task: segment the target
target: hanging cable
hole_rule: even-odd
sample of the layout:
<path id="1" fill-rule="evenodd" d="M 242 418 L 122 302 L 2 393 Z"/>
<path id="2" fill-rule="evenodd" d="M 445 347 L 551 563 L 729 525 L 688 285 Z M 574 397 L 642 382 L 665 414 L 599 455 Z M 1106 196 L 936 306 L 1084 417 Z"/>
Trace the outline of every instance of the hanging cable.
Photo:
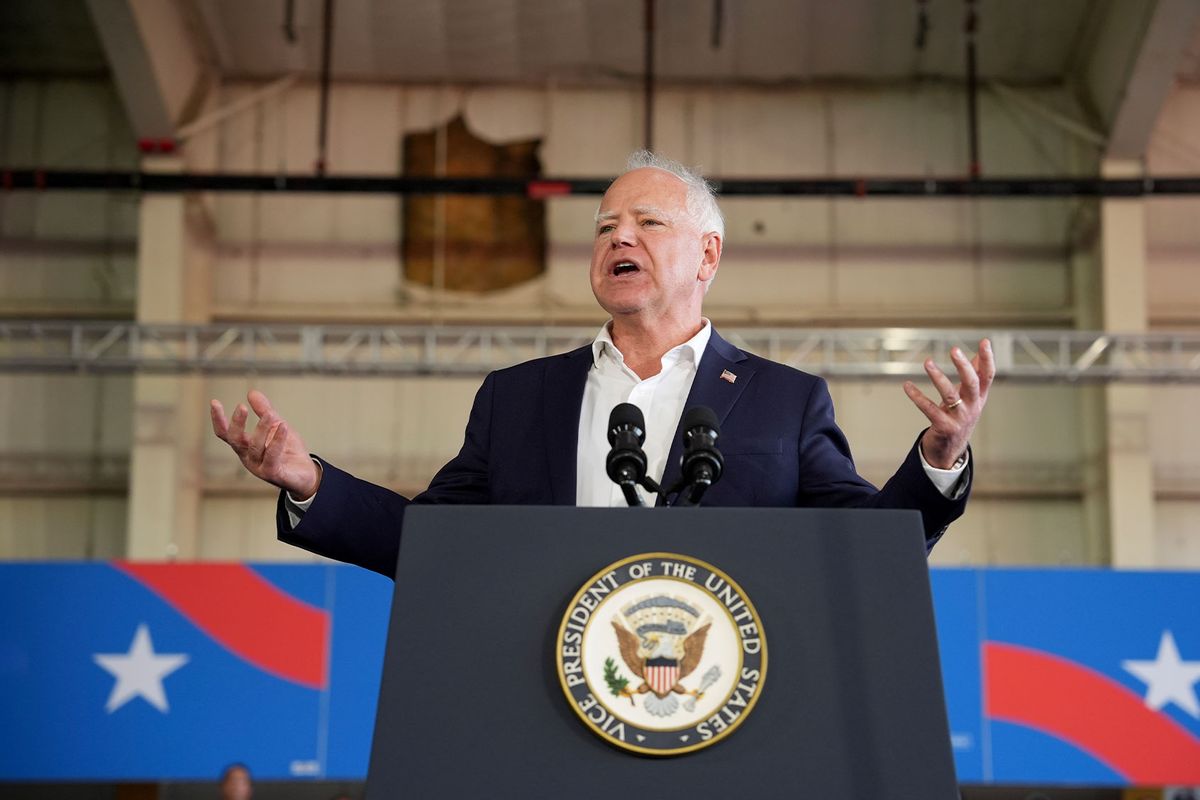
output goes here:
<path id="1" fill-rule="evenodd" d="M 654 82 L 654 42 L 655 20 L 655 0 L 644 0 L 644 149 L 653 151 Z"/>
<path id="2" fill-rule="evenodd" d="M 917 0 L 918 11 L 917 12 L 917 24 L 914 44 L 915 48 L 918 52 L 923 52 L 926 47 L 930 27 L 928 7 L 928 0 Z"/>
<path id="3" fill-rule="evenodd" d="M 316 171 L 317 175 L 324 177 L 326 173 L 328 114 L 331 72 L 333 14 L 333 0 L 324 0 L 324 10 L 322 52 L 320 83 L 320 107 L 319 111 Z"/>
<path id="4" fill-rule="evenodd" d="M 978 17 L 976 7 L 976 0 L 966 0 L 966 12 L 964 30 L 966 42 L 966 58 L 968 117 L 969 177 L 977 180 L 981 175 L 981 168 L 979 150 L 978 112 L 977 106 L 978 92 L 977 59 L 976 47 L 977 43 Z"/>
<path id="5" fill-rule="evenodd" d="M 297 38 L 295 26 L 295 0 L 285 0 L 284 11 L 284 20 L 282 26 L 284 36 L 290 46 L 297 43 Z"/>

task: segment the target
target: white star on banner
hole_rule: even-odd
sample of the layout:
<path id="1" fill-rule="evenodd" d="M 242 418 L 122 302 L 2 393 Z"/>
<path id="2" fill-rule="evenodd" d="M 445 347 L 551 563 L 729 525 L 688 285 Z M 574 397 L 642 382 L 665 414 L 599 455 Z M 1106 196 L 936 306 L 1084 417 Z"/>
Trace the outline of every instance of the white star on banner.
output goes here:
<path id="1" fill-rule="evenodd" d="M 1144 700 L 1146 705 L 1153 710 L 1160 710 L 1169 703 L 1173 703 L 1193 717 L 1200 718 L 1200 707 L 1194 687 L 1200 679 L 1200 661 L 1183 661 L 1171 631 L 1167 630 L 1162 633 L 1155 660 L 1122 660 L 1122 667 L 1148 685 Z"/>
<path id="2" fill-rule="evenodd" d="M 116 681 L 105 706 L 107 712 L 112 713 L 136 697 L 141 697 L 161 712 L 167 713 L 169 708 L 162 682 L 164 678 L 188 662 L 189 656 L 182 654 L 155 654 L 147 624 L 141 623 L 138 627 L 128 652 L 124 654 L 94 654 L 93 658 L 96 663 L 115 677 Z"/>

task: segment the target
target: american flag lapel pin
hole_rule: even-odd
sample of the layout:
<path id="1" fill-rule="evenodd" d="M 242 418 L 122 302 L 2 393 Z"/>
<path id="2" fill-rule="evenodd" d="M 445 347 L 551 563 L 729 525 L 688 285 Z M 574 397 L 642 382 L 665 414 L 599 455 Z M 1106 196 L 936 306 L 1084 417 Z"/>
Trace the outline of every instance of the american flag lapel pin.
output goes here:
<path id="1" fill-rule="evenodd" d="M 731 384 L 734 384 L 738 376 L 728 370 L 723 370 L 720 376 L 719 375 L 720 379 L 724 380 Z"/>

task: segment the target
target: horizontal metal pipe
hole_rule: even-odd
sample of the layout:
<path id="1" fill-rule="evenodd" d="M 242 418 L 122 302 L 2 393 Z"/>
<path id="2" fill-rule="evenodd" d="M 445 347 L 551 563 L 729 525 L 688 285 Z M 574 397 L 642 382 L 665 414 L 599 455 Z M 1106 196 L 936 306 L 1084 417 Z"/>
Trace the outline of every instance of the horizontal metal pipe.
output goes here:
<path id="1" fill-rule="evenodd" d="M 258 193 L 281 192 L 438 195 L 522 195 L 538 198 L 571 195 L 601 195 L 612 178 L 390 177 L 360 175 L 318 176 L 307 174 L 181 173 L 0 169 L 0 191 L 49 191 L 229 192 Z M 915 198 L 958 197 L 1030 198 L 1185 196 L 1200 194 L 1200 176 L 1172 176 L 1114 179 L 1063 176 L 972 179 L 966 178 L 864 178 L 710 179 L 722 196 L 823 197 L 908 197 Z"/>

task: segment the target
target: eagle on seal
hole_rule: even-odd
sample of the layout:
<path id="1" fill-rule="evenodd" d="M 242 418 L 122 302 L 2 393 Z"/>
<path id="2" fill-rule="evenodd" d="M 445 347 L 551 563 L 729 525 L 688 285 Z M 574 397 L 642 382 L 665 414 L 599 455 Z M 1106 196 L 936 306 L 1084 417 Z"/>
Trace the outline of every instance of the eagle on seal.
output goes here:
<path id="1" fill-rule="evenodd" d="M 611 621 L 618 640 L 621 657 L 628 667 L 643 682 L 633 691 L 623 688 L 619 694 L 629 697 L 632 702 L 635 695 L 648 695 L 643 704 L 647 711 L 656 716 L 670 716 L 678 707 L 678 701 L 672 694 L 688 695 L 699 698 L 703 691 L 686 689 L 680 682 L 694 671 L 700 664 L 707 635 L 711 627 L 710 621 L 689 633 L 686 626 L 675 620 L 637 626 L 637 634 L 627 629 L 616 616 Z"/>

